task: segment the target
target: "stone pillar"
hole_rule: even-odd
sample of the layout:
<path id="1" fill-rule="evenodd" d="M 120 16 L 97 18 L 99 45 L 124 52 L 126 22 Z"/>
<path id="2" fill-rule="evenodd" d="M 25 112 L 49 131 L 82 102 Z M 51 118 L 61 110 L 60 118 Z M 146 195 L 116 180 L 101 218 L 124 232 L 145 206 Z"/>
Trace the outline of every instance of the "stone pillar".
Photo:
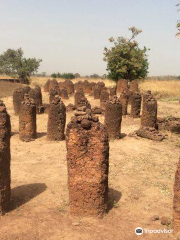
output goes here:
<path id="1" fill-rule="evenodd" d="M 42 97 L 41 88 L 37 85 L 36 84 L 35 88 L 30 90 L 29 93 L 29 98 L 34 100 L 36 106 L 36 110 L 37 114 L 41 113 L 42 101 Z"/>
<path id="2" fill-rule="evenodd" d="M 36 137 L 36 107 L 35 103 L 33 99 L 30 99 L 28 95 L 25 95 L 25 99 L 24 100 L 21 104 L 19 118 L 19 134 L 20 140 L 27 142 L 30 141 L 34 140 Z"/>
<path id="3" fill-rule="evenodd" d="M 73 82 L 69 80 L 65 80 L 64 83 L 63 83 L 67 90 L 68 94 L 73 94 L 74 92 L 74 86 Z"/>
<path id="4" fill-rule="evenodd" d="M 140 117 L 141 105 L 141 93 L 140 95 L 137 91 L 135 94 L 134 92 L 131 96 L 131 117 L 136 118 Z"/>
<path id="5" fill-rule="evenodd" d="M 49 92 L 49 90 L 50 80 L 48 80 L 44 86 L 44 92 Z"/>
<path id="6" fill-rule="evenodd" d="M 49 140 L 58 141 L 63 141 L 65 138 L 64 132 L 65 128 L 66 118 L 66 108 L 64 104 L 61 100 L 59 96 L 55 96 L 54 100 L 51 103 L 49 109 L 48 121 L 47 132 L 47 137 Z"/>
<path id="7" fill-rule="evenodd" d="M 74 96 L 74 104 L 77 108 L 78 106 L 78 102 L 81 98 L 85 98 L 85 96 L 82 88 L 79 88 L 76 92 Z"/>
<path id="8" fill-rule="evenodd" d="M 60 97 L 63 99 L 69 99 L 68 93 L 66 88 L 62 88 L 60 91 Z"/>
<path id="9" fill-rule="evenodd" d="M 129 89 L 132 93 L 139 92 L 139 89 L 137 80 L 134 80 L 130 82 L 130 89 Z"/>
<path id="10" fill-rule="evenodd" d="M 100 99 L 101 89 L 97 84 L 94 88 L 94 99 Z"/>
<path id="11" fill-rule="evenodd" d="M 90 81 L 85 80 L 83 83 L 83 89 L 84 93 L 85 93 L 89 94 L 91 91 L 91 86 L 89 82 Z"/>
<path id="12" fill-rule="evenodd" d="M 102 89 L 100 96 L 100 106 L 102 110 L 105 110 L 105 107 L 106 103 L 109 99 L 109 93 L 104 89 Z"/>
<path id="13" fill-rule="evenodd" d="M 179 231 L 180 233 L 180 158 L 179 161 L 177 165 L 177 169 L 175 174 L 174 191 L 173 208 L 173 232 L 175 236 Z"/>
<path id="14" fill-rule="evenodd" d="M 84 216 L 97 216 L 102 217 L 107 210 L 108 192 L 108 180 L 109 158 L 109 145 L 107 132 L 104 126 L 99 122 L 98 118 L 89 113 L 84 112 L 71 118 L 71 120 L 67 127 L 66 136 L 67 156 L 68 176 L 69 198 L 70 206 L 70 210 L 71 214 L 75 215 Z"/>
<path id="15" fill-rule="evenodd" d="M 49 93 L 50 91 L 50 90 L 58 85 L 58 83 L 56 79 L 52 79 L 51 81 L 50 79 L 49 88 Z"/>
<path id="16" fill-rule="evenodd" d="M 118 79 L 117 86 L 117 94 L 121 93 L 126 89 L 128 89 L 128 80 L 124 79 L 120 79 L 119 81 Z"/>
<path id="17" fill-rule="evenodd" d="M 56 95 L 60 95 L 59 85 L 54 86 L 56 87 L 50 89 L 49 96 L 49 103 L 51 103 L 54 99 Z"/>
<path id="18" fill-rule="evenodd" d="M 11 126 L 10 121 L 10 117 L 7 112 L 4 104 L 0 99 L 0 215 L 4 215 L 5 213 L 9 211 L 10 205 L 10 201 L 11 189 L 10 185 L 11 181 L 10 170 L 10 162 L 11 158 L 10 149 Z"/>
<path id="19" fill-rule="evenodd" d="M 91 106 L 89 102 L 86 97 L 83 97 L 79 99 L 77 104 L 76 109 L 80 108 L 87 109 L 91 109 Z"/>
<path id="20" fill-rule="evenodd" d="M 143 96 L 143 106 L 141 118 L 141 126 L 144 127 L 156 127 L 157 115 L 157 101 L 153 98 L 152 94 L 148 92 L 148 93 Z"/>
<path id="21" fill-rule="evenodd" d="M 111 87 L 110 90 L 110 95 L 111 97 L 115 95 L 116 95 L 116 87 Z"/>
<path id="22" fill-rule="evenodd" d="M 19 87 L 17 88 L 16 88 L 13 94 L 13 103 L 15 115 L 19 115 L 21 103 L 24 99 L 24 94 L 27 94 L 29 92 L 31 88 L 29 87 Z"/>
<path id="23" fill-rule="evenodd" d="M 110 100 L 106 103 L 105 110 L 105 118 L 104 123 L 107 129 L 108 133 L 109 139 L 119 139 L 120 137 L 121 130 L 122 114 L 122 106 L 119 100 L 115 95 L 114 97 L 110 98 Z"/>
<path id="24" fill-rule="evenodd" d="M 127 115 L 128 104 L 129 98 L 129 90 L 127 89 L 125 89 L 121 94 L 119 99 L 121 103 L 122 107 L 122 114 L 123 116 Z"/>

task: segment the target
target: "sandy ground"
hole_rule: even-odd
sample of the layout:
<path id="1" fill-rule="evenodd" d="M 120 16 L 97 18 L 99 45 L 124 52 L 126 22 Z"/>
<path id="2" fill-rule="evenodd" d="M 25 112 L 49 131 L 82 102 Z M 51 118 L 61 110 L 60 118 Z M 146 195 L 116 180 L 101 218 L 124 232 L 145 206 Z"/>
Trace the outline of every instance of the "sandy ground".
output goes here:
<path id="1" fill-rule="evenodd" d="M 169 226 L 162 226 L 160 221 L 151 221 L 152 215 L 167 216 L 172 218 L 172 208 L 174 176 L 177 162 L 179 158 L 179 149 L 180 143 L 178 135 L 168 133 L 168 138 L 162 142 L 156 142 L 131 136 L 131 133 L 139 127 L 140 123 L 139 119 L 135 120 L 129 117 L 123 118 L 122 127 L 123 138 L 119 140 L 111 141 L 110 146 L 109 201 L 109 210 L 107 214 L 103 219 L 83 218 L 73 217 L 69 215 L 67 179 L 66 152 L 66 148 L 65 141 L 61 142 L 51 142 L 46 140 L 47 122 L 48 117 L 46 114 L 37 116 L 37 122 L 38 138 L 32 142 L 27 143 L 19 141 L 18 128 L 18 117 L 14 116 L 12 97 L 4 98 L 3 99 L 11 116 L 12 129 L 13 135 L 11 139 L 11 149 L 12 159 L 11 163 L 12 181 L 12 198 L 11 211 L 0 219 L 0 240 L 67 240 L 133 240 L 140 239 L 145 240 L 154 239 L 173 239 L 173 234 L 144 234 L 140 236 L 135 235 L 135 228 L 140 227 L 147 229 L 172 229 L 171 223 Z M 167 116 L 171 115 L 180 117 L 180 107 L 177 101 L 173 102 L 159 102 L 159 116 Z M 99 101 L 88 97 L 93 107 L 99 105 Z M 43 93 L 44 102 L 48 102 L 48 95 Z M 74 99 L 72 96 L 68 101 L 64 101 L 66 105 L 70 102 L 73 103 Z M 73 113 L 67 113 L 67 124 L 69 121 Z M 100 121 L 104 121 L 103 117 L 100 117 Z"/>

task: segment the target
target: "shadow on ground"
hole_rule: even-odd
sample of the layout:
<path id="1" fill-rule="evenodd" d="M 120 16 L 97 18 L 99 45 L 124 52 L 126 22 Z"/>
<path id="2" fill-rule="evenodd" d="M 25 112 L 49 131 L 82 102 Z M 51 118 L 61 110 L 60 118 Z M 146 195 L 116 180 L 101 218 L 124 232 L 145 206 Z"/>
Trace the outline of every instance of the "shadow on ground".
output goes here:
<path id="1" fill-rule="evenodd" d="M 16 187 L 11 190 L 11 205 L 10 210 L 13 210 L 25 204 L 46 190 L 47 188 L 46 184 L 42 183 L 35 183 L 33 184 L 22 185 L 17 187 Z"/>
<path id="2" fill-rule="evenodd" d="M 117 207 L 117 205 L 120 200 L 122 196 L 121 192 L 118 191 L 114 189 L 110 188 L 109 187 L 108 200 L 108 212 L 112 209 L 116 207 Z"/>

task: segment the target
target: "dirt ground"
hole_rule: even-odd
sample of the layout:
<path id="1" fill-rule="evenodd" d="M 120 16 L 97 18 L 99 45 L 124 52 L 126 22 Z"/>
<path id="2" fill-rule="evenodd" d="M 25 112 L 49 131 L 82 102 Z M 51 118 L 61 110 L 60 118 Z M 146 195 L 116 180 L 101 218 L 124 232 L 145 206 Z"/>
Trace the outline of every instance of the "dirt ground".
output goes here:
<path id="1" fill-rule="evenodd" d="M 140 123 L 140 119 L 133 119 L 129 117 L 124 117 L 122 123 L 122 139 L 110 142 L 109 202 L 109 210 L 106 216 L 102 219 L 72 217 L 69 213 L 67 179 L 66 152 L 66 146 L 65 141 L 61 142 L 51 142 L 46 139 L 47 125 L 48 114 L 37 115 L 37 122 L 38 138 L 32 142 L 27 143 L 19 141 L 18 128 L 18 117 L 14 116 L 12 97 L 3 98 L 11 118 L 12 129 L 13 135 L 11 139 L 11 149 L 12 159 L 11 163 L 12 183 L 12 198 L 11 211 L 0 219 L 0 240 L 88 240 L 92 239 L 97 240 L 133 240 L 140 239 L 144 240 L 157 239 L 174 239 L 172 234 L 144 234 L 140 236 L 135 235 L 135 228 L 140 227 L 151 230 L 168 229 L 172 228 L 171 224 L 168 226 L 161 225 L 160 221 L 152 221 L 152 215 L 172 217 L 172 208 L 174 176 L 177 162 L 179 158 L 179 152 L 180 140 L 178 135 L 168 133 L 168 137 L 162 142 L 156 142 L 132 136 L 131 133 L 139 128 Z M 158 102 L 159 110 L 158 112 L 159 116 L 167 116 L 171 115 L 180 117 L 180 104 L 176 101 L 171 102 Z M 91 97 L 88 98 L 92 106 L 99 106 L 99 100 L 95 100 Z M 66 105 L 74 102 L 74 97 L 69 98 L 71 99 L 63 101 Z M 44 102 L 48 102 L 48 93 L 43 93 Z M 73 113 L 67 113 L 67 124 L 69 121 Z M 104 121 L 103 117 L 100 117 L 100 121 Z"/>

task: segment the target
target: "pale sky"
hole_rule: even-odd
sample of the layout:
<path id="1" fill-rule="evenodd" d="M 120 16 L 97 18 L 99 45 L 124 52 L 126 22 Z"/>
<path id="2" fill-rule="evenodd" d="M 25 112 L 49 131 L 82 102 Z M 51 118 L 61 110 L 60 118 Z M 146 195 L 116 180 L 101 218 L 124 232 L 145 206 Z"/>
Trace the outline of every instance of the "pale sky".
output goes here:
<path id="1" fill-rule="evenodd" d="M 105 46 L 109 46 L 108 39 L 113 36 L 115 38 L 121 36 L 129 37 L 128 28 L 134 26 L 143 30 L 143 32 L 137 39 L 142 47 L 145 46 L 151 49 L 149 53 L 149 75 L 180 75 L 180 39 L 175 38 L 176 30 L 176 23 L 180 15 L 175 6 L 179 0 L 0 0 L 0 30 L 1 34 L 0 45 L 0 54 L 10 48 L 16 49 L 20 47 L 24 50 L 26 57 L 34 57 L 43 59 L 39 72 L 45 71 L 50 74 L 53 72 L 67 72 L 78 73 L 85 75 L 96 73 L 101 75 L 106 73 L 106 64 L 103 60 L 103 50 Z"/>

